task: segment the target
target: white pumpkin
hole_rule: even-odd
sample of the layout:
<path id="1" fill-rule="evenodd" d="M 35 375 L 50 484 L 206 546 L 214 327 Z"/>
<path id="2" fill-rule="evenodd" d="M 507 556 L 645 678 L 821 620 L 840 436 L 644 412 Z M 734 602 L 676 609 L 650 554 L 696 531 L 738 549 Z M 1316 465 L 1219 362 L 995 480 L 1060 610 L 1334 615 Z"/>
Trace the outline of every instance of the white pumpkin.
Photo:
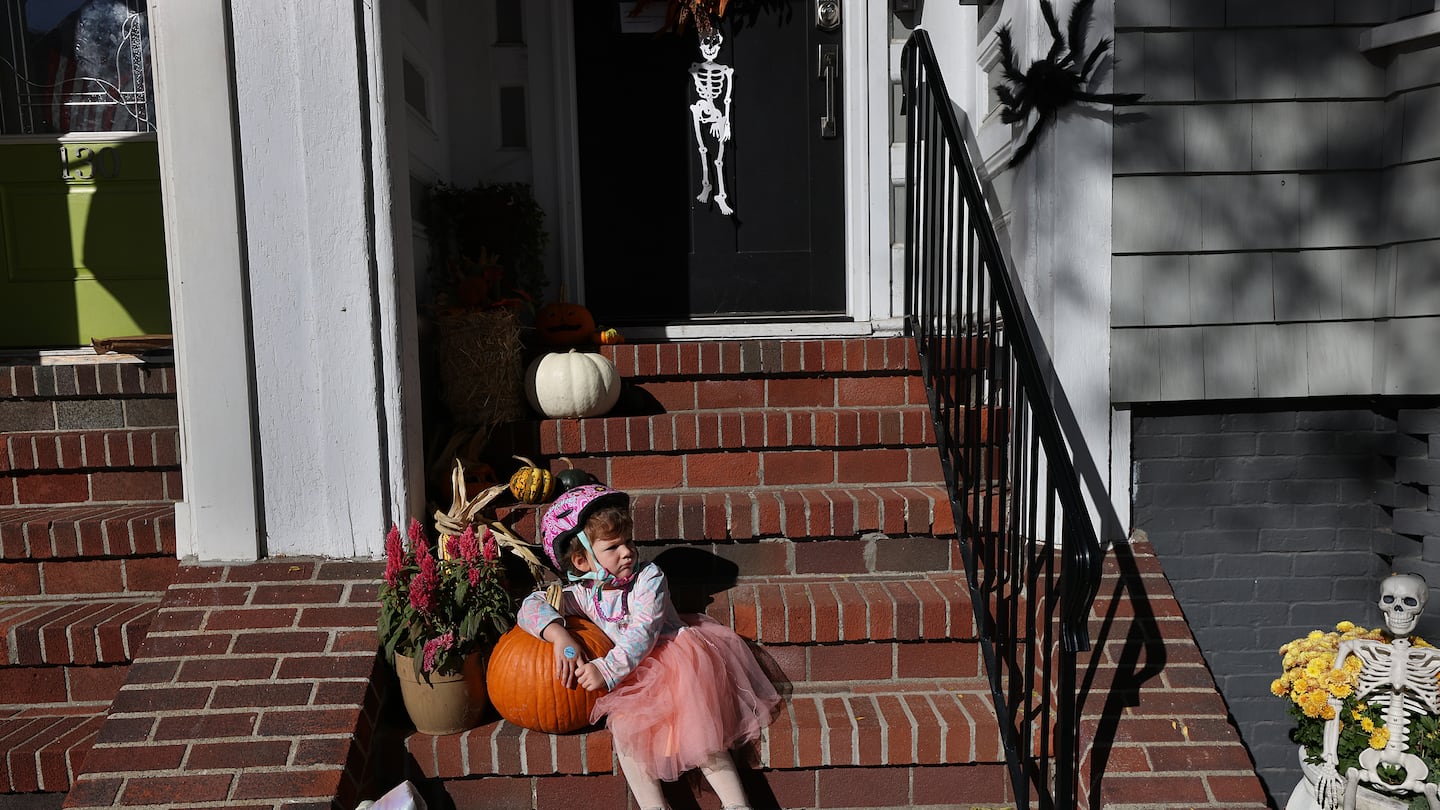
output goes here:
<path id="1" fill-rule="evenodd" d="M 530 404 L 534 409 L 549 418 L 574 418 L 600 416 L 611 410 L 617 402 L 620 394 L 620 378 L 612 362 L 599 353 L 572 350 L 562 353 L 548 353 L 540 356 L 530 364 L 526 374 L 526 394 Z"/>

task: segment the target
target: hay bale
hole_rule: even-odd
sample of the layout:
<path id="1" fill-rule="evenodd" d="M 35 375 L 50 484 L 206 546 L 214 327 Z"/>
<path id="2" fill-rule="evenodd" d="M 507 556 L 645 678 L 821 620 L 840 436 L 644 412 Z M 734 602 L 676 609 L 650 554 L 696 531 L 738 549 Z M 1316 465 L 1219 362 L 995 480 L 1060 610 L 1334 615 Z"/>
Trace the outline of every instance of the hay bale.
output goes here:
<path id="1" fill-rule="evenodd" d="M 488 431 L 501 424 L 522 418 L 525 412 L 522 379 L 522 350 L 518 315 L 507 309 L 450 312 L 437 318 L 439 353 L 438 363 L 442 400 L 457 424 Z"/>

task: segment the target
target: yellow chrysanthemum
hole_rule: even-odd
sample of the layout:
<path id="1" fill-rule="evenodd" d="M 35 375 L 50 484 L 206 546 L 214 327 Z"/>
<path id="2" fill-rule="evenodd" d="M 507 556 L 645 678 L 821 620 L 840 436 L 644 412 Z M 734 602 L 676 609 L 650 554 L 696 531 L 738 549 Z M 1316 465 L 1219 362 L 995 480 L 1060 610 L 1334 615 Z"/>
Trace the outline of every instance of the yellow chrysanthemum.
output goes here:
<path id="1" fill-rule="evenodd" d="M 1289 691 L 1289 687 L 1284 678 L 1280 678 L 1273 681 L 1270 688 L 1271 693 L 1278 697 L 1283 697 L 1287 695 Z"/>
<path id="2" fill-rule="evenodd" d="M 1323 631 L 1317 630 L 1313 630 L 1308 634 L 1306 638 L 1312 641 L 1322 639 L 1325 635 Z"/>
<path id="3" fill-rule="evenodd" d="M 1382 749 L 1389 743 L 1390 733 L 1388 728 L 1383 726 L 1376 729 L 1371 733 L 1369 742 L 1370 748 L 1378 750 Z"/>
<path id="4" fill-rule="evenodd" d="M 1377 730 L 1373 720 L 1366 716 L 1358 716 L 1362 730 L 1369 734 Z"/>
<path id="5" fill-rule="evenodd" d="M 1348 632 L 1355 629 L 1355 625 L 1347 620 L 1337 623 L 1336 630 L 1342 633 Z"/>

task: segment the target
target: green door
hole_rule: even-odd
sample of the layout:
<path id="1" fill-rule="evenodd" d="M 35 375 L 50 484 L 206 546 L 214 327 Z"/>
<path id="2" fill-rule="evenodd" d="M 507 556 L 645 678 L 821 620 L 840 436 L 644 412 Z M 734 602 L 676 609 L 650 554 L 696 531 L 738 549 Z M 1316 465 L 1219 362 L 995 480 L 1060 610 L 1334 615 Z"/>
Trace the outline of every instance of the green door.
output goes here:
<path id="1" fill-rule="evenodd" d="M 0 316 L 0 348 L 53 348 L 83 346 L 96 338 L 171 332 L 164 249 L 164 236 L 148 36 L 144 0 L 0 0 L 0 52 L 0 92 Z"/>
<path id="2" fill-rule="evenodd" d="M 86 345 L 93 338 L 168 333 L 170 329 L 157 149 L 153 135 L 126 140 L 76 140 L 73 135 L 59 142 L 0 143 L 0 322 L 0 347 L 60 347 Z"/>

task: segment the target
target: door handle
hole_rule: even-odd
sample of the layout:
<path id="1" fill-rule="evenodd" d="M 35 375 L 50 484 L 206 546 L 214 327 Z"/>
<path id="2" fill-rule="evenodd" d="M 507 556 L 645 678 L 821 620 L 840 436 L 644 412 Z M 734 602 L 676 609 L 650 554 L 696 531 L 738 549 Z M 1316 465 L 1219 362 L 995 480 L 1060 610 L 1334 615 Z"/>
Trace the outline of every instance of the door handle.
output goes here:
<path id="1" fill-rule="evenodd" d="M 838 134 L 838 124 L 835 106 L 835 92 L 838 75 L 839 46 L 835 44 L 820 44 L 818 52 L 818 77 L 825 82 L 825 111 L 820 121 L 820 134 L 822 138 L 836 138 Z"/>

